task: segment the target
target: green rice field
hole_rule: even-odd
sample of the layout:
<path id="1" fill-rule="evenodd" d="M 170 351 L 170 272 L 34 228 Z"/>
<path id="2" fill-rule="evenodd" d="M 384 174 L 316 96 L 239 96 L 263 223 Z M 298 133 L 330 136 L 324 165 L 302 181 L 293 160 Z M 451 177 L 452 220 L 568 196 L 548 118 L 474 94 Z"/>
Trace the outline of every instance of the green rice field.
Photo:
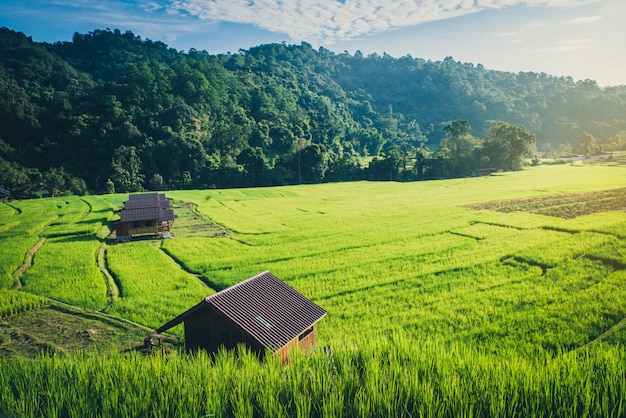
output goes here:
<path id="1" fill-rule="evenodd" d="M 0 308 L 0 355 L 4 325 L 9 330 L 12 318 L 27 310 L 38 310 L 49 301 L 97 311 L 154 329 L 198 303 L 204 297 L 268 269 L 329 313 L 318 325 L 318 346 L 331 347 L 332 356 L 320 350 L 307 357 L 298 355 L 287 365 L 258 360 L 248 353 L 222 353 L 213 359 L 203 353 L 187 354 L 177 348 L 146 356 L 123 347 L 109 354 L 64 350 L 62 356 L 27 358 L 12 352 L 0 359 L 0 416 L 288 416 L 626 416 L 626 380 L 626 165 L 579 165 L 540 166 L 486 177 L 410 183 L 360 182 L 249 189 L 169 191 L 166 196 L 193 206 L 206 222 L 222 228 L 227 234 L 192 233 L 181 216 L 180 235 L 174 221 L 173 239 L 118 243 L 105 235 L 127 195 L 56 198 L 0 204 Z M 176 327 L 173 336 L 184 340 L 182 327 Z"/>

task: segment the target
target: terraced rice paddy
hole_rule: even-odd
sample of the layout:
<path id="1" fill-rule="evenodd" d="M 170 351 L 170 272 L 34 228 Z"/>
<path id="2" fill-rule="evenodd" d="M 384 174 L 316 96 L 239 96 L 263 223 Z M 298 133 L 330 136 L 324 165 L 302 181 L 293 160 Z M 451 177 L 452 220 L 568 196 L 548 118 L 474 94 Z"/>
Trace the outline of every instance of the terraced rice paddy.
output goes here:
<path id="1" fill-rule="evenodd" d="M 236 359 L 226 352 L 214 361 L 201 354 L 190 356 L 181 353 L 145 358 L 112 354 L 107 360 L 83 354 L 60 360 L 39 359 L 34 375 L 26 377 L 26 363 L 7 360 L 0 364 L 10 378 L 24 383 L 0 390 L 0 412 L 18 410 L 18 416 L 32 416 L 32 408 L 12 395 L 46 406 L 51 412 L 77 416 L 91 406 L 99 414 L 152 415 L 140 399 L 157 399 L 157 416 L 181 409 L 181 415 L 252 416 L 460 416 L 621 416 L 626 415 L 624 374 L 626 333 L 626 256 L 625 170 L 624 166 L 547 166 L 482 178 L 413 183 L 351 183 L 248 189 L 167 192 L 168 197 L 193 205 L 206 221 L 227 235 L 186 233 L 171 240 L 116 244 L 95 233 L 110 221 L 124 196 L 98 196 L 0 204 L 0 269 L 3 294 L 37 294 L 36 300 L 15 301 L 33 309 L 48 298 L 128 319 L 153 329 L 197 303 L 203 297 L 268 269 L 329 312 L 318 328 L 319 345 L 333 346 L 334 362 L 321 352 L 295 361 L 289 368 L 260 363 L 245 354 Z M 67 371 L 53 386 L 59 388 L 69 379 L 78 383 L 94 369 L 104 370 L 95 390 L 111 395 L 99 404 L 86 392 L 45 397 L 34 390 L 52 366 Z M 43 237 L 46 241 L 33 257 L 33 265 L 16 279 L 14 272 L 24 261 L 26 252 Z M 155 386 L 148 377 L 161 376 Z M 182 327 L 172 331 L 182 338 Z M 95 254 L 104 248 L 102 261 Z M 113 378 L 121 372 L 130 378 Z"/>

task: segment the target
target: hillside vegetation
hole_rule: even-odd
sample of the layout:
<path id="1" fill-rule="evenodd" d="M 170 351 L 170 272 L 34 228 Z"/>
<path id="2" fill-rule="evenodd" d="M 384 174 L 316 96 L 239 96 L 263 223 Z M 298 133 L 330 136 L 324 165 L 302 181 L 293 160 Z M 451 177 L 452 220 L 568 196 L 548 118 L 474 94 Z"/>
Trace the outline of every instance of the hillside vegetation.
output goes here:
<path id="1" fill-rule="evenodd" d="M 471 167 L 519 169 L 521 156 L 537 142 L 539 151 L 569 153 L 613 152 L 624 147 L 626 124 L 626 96 L 622 87 L 600 89 L 595 82 L 535 73 L 509 73 L 489 70 L 478 64 L 456 62 L 452 57 L 435 62 L 407 56 L 396 59 L 387 55 L 337 54 L 323 48 L 316 50 L 309 45 L 266 44 L 230 54 L 212 55 L 202 51 L 179 52 L 158 41 L 144 40 L 132 33 L 106 30 L 74 35 L 72 42 L 36 43 L 25 35 L 5 28 L 0 29 L 0 163 L 0 187 L 18 192 L 22 187 L 41 182 L 53 189 L 54 194 L 207 188 L 278 185 L 366 179 L 375 180 L 417 180 L 466 176 Z"/>
<path id="2" fill-rule="evenodd" d="M 164 240 L 112 244 L 102 230 L 125 195 L 70 197 L 15 202 L 0 205 L 0 272 L 4 272 L 0 297 L 11 302 L 0 304 L 0 370 L 0 415 L 19 416 L 112 416 L 455 416 L 625 416 L 626 250 L 626 166 L 619 164 L 573 164 L 538 167 L 479 178 L 406 183 L 360 182 L 221 190 L 183 190 L 166 192 L 178 209 L 194 207 L 199 217 L 195 222 L 219 225 L 226 234 L 185 234 Z M 308 357 L 296 356 L 289 365 L 260 361 L 248 353 L 220 353 L 215 359 L 203 353 L 187 354 L 170 346 L 146 357 L 137 350 L 143 328 L 146 334 L 194 305 L 205 296 L 266 270 L 270 271 L 329 312 L 318 327 L 318 344 L 332 348 L 330 356 L 320 349 Z M 63 310 L 63 315 L 83 316 L 95 308 L 89 322 L 69 321 L 76 329 L 45 321 L 61 299 L 78 307 Z M 96 265 L 103 271 L 100 284 L 88 269 L 80 281 L 69 272 Z M 14 274 L 30 252 L 34 252 L 34 266 Z M 42 323 L 59 333 L 47 343 L 42 337 Z M 181 327 L 172 330 L 174 337 L 185 338 Z M 39 351 L 46 354 L 26 360 L 23 356 Z M 57 252 L 64 262 L 48 258 L 50 252 Z"/>

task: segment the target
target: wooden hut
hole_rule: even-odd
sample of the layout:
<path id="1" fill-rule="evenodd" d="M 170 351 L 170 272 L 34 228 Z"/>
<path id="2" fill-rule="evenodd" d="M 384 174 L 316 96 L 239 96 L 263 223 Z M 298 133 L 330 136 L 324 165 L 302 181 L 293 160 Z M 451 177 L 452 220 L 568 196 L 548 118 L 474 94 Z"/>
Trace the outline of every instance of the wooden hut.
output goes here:
<path id="1" fill-rule="evenodd" d="M 144 236 L 159 236 L 168 238 L 174 220 L 176 216 L 171 206 L 170 200 L 164 194 L 156 193 L 136 194 L 130 195 L 128 200 L 124 203 L 124 207 L 119 211 L 120 219 L 115 223 L 116 235 L 118 240 L 127 240 L 133 237 Z"/>
<path id="2" fill-rule="evenodd" d="M 242 343 L 261 356 L 268 350 L 284 359 L 288 357 L 290 350 L 297 346 L 307 352 L 316 347 L 316 335 L 315 324 L 326 315 L 325 311 L 267 271 L 208 297 L 198 304 L 159 328 L 156 333 L 161 333 L 183 322 L 187 350 L 204 349 L 211 353 L 217 352 L 220 347 L 231 349 Z"/>

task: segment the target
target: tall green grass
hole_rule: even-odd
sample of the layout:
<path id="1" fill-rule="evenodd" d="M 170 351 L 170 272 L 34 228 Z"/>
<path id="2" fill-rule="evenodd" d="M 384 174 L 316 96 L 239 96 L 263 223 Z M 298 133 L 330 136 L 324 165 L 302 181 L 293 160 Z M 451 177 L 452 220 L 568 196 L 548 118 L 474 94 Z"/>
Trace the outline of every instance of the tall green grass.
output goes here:
<path id="1" fill-rule="evenodd" d="M 41 357 L 35 362 L 28 360 L 0 360 L 0 415 L 20 417 L 51 416 L 147 416 L 291 417 L 386 416 L 407 417 L 512 416 L 535 417 L 618 417 L 626 415 L 626 381 L 622 378 L 626 372 L 626 358 L 623 351 L 613 347 L 603 347 L 559 356 L 539 355 L 530 359 L 511 352 L 504 356 L 495 356 L 457 344 L 444 345 L 430 341 L 396 338 L 362 341 L 359 347 L 337 347 L 330 358 L 319 350 L 308 357 L 295 355 L 287 366 L 271 360 L 262 362 L 248 352 L 221 352 L 213 359 L 201 352 L 190 355 L 160 355 L 152 356 L 84 353 L 68 358 Z M 66 386 L 73 390 L 56 390 Z"/>
<path id="2" fill-rule="evenodd" d="M 105 280 L 97 265 L 95 255 L 100 243 L 95 237 L 87 236 L 79 236 L 48 239 L 35 256 L 33 265 L 22 278 L 23 290 L 86 309 L 99 310 L 105 307 L 107 290 Z"/>
<path id="3" fill-rule="evenodd" d="M 5 231 L 3 231 L 3 235 L 8 236 L 12 236 L 31 235 L 42 230 L 59 218 L 58 211 L 62 210 L 66 205 L 62 199 L 56 198 L 49 199 L 40 199 L 16 201 L 9 203 L 19 213 L 10 218 L 11 227 Z"/>
<path id="4" fill-rule="evenodd" d="M 555 352 L 582 347 L 626 316 L 623 306 L 626 295 L 618 286 L 618 261 L 606 262 L 598 252 L 614 254 L 613 259 L 622 259 L 619 229 L 626 221 L 624 212 L 599 213 L 568 220 L 523 212 L 503 213 L 465 208 L 468 203 L 514 197 L 557 194 L 567 190 L 590 191 L 595 180 L 596 187 L 615 187 L 622 170 L 573 167 L 551 168 L 489 178 L 406 184 L 355 183 L 278 188 L 281 193 L 263 193 L 256 197 L 255 190 L 180 192 L 183 198 L 194 199 L 203 214 L 239 233 L 224 239 L 198 238 L 165 241 L 162 248 L 219 290 L 267 269 L 325 308 L 330 315 L 319 325 L 321 341 L 332 344 L 351 335 L 377 336 L 403 330 L 416 339 L 423 335 L 471 344 L 493 351 L 513 349 L 528 353 L 540 348 Z M 534 178 L 554 171 L 549 180 Z M 603 172 L 592 180 L 584 176 Z M 566 171 L 572 178 L 555 175 Z"/>
<path id="5" fill-rule="evenodd" d="M 0 318 L 6 317 L 12 315 L 31 309 L 39 307 L 46 303 L 46 299 L 41 297 L 24 292 L 16 291 L 12 290 L 0 289 Z"/>
<path id="6" fill-rule="evenodd" d="M 4 202 L 0 202 L 0 233 L 1 233 L 19 224 L 21 222 L 17 218 L 18 211 Z"/>
<path id="7" fill-rule="evenodd" d="M 177 264 L 151 243 L 137 243 L 112 246 L 108 248 L 107 253 L 108 264 L 113 274 L 120 286 L 120 295 L 116 302 L 107 309 L 107 313 L 113 314 L 156 329 L 171 319 L 195 305 L 214 292 L 197 278 L 181 269 Z"/>
<path id="8" fill-rule="evenodd" d="M 224 238 L 188 238 L 107 246 L 107 260 L 122 294 L 114 304 L 107 306 L 105 281 L 96 266 L 94 254 L 101 242 L 92 236 L 49 239 L 24 277 L 25 290 L 81 306 L 87 293 L 103 298 L 89 306 L 156 328 L 189 308 L 211 293 L 268 269 L 329 312 L 318 326 L 318 344 L 334 346 L 332 358 L 318 351 L 309 357 L 297 355 L 290 364 L 262 363 L 249 354 L 222 353 L 213 359 L 203 353 L 150 356 L 82 353 L 63 358 L 42 357 L 36 360 L 0 360 L 0 416 L 289 416 L 625 416 L 624 393 L 626 326 L 625 256 L 626 212 L 615 211 L 564 219 L 538 214 L 469 209 L 468 205 L 491 201 L 624 187 L 626 174 L 622 167 L 592 166 L 550 166 L 485 178 L 413 183 L 348 183 L 253 189 L 167 192 L 168 196 L 195 203 L 202 214 L 233 232 Z M 128 197 L 113 195 L 107 197 L 16 202 L 19 211 L 0 219 L 0 264 L 6 276 L 39 234 L 76 233 L 101 222 Z"/>
<path id="9" fill-rule="evenodd" d="M 38 237 L 34 236 L 28 237 L 0 237 L 0 288 L 9 288 L 14 284 L 13 272 L 23 264 L 26 252 L 38 241 Z"/>
<path id="10" fill-rule="evenodd" d="M 90 196 L 82 198 L 74 196 L 65 197 L 65 205 L 57 211 L 59 218 L 52 224 L 41 232 L 41 236 L 52 237 L 79 235 L 84 234 L 93 235 L 105 224 L 112 219 L 116 214 L 115 209 L 112 204 L 101 197 L 97 196 Z"/>

